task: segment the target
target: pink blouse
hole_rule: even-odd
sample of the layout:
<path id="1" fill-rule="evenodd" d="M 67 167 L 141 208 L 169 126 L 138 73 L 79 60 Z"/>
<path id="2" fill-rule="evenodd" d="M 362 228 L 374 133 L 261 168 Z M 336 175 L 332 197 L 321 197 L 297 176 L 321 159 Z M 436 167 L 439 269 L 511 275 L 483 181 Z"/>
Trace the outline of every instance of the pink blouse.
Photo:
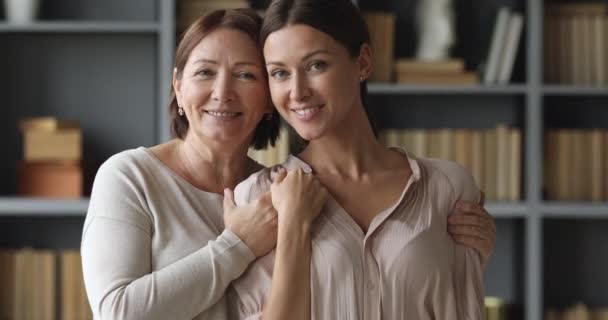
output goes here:
<path id="1" fill-rule="evenodd" d="M 425 319 L 483 319 L 483 291 L 481 258 L 475 250 L 455 244 L 447 232 L 447 217 L 458 200 L 479 201 L 480 193 L 472 177 L 458 164 L 443 160 L 407 157 L 413 173 L 395 205 L 375 215 L 366 234 L 336 201 L 330 198 L 315 221 L 312 230 L 311 283 L 312 319 L 319 320 Z M 236 292 L 234 304 L 239 319 L 258 319 L 269 294 L 274 260 L 274 250 L 249 266 L 248 270 L 233 285 Z M 270 188 L 271 179 L 279 167 L 274 167 L 254 174 L 235 188 L 237 204 L 247 203 Z M 283 165 L 288 169 L 302 168 L 306 172 L 312 172 L 311 167 L 295 156 L 290 156 Z"/>

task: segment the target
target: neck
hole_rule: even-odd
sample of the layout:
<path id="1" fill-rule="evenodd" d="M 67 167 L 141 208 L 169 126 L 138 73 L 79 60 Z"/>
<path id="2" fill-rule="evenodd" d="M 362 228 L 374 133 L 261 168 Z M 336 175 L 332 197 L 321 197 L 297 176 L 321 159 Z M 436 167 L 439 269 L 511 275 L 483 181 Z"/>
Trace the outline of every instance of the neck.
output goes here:
<path id="1" fill-rule="evenodd" d="M 354 109 L 347 118 L 342 121 L 350 125 L 339 125 L 333 130 L 323 135 L 323 137 L 311 141 L 302 153 L 301 158 L 308 163 L 320 174 L 334 174 L 349 179 L 360 179 L 372 171 L 379 168 L 385 155 L 388 150 L 377 141 L 363 107 L 352 108 Z"/>
<path id="2" fill-rule="evenodd" d="M 188 178 L 192 184 L 201 189 L 219 194 L 223 194 L 224 188 L 234 189 L 236 185 L 250 174 L 252 170 L 252 162 L 247 156 L 248 144 L 234 145 L 227 143 L 220 143 L 216 141 L 209 141 L 189 133 L 177 149 L 177 155 L 181 163 L 181 170 Z"/>

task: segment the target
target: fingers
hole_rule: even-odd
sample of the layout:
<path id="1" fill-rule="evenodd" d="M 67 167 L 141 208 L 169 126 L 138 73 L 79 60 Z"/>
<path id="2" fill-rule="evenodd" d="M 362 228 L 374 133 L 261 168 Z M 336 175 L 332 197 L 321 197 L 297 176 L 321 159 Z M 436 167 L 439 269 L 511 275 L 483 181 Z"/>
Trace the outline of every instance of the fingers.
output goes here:
<path id="1" fill-rule="evenodd" d="M 276 176 L 275 177 L 273 181 L 273 185 L 275 183 L 279 184 L 278 183 L 284 182 L 283 181 L 287 175 L 287 171 L 285 168 L 281 167 L 278 171 Z"/>
<path id="2" fill-rule="evenodd" d="M 464 226 L 448 226 L 448 232 L 454 236 L 455 235 L 472 237 L 484 240 L 492 240 L 491 234 L 489 231 L 481 227 L 473 225 L 466 225 Z"/>
<path id="3" fill-rule="evenodd" d="M 483 216 L 489 215 L 482 206 L 474 202 L 460 200 L 458 201 L 457 201 L 454 208 L 455 212 L 459 213 L 463 213 L 472 214 Z"/>
<path id="4" fill-rule="evenodd" d="M 236 206 L 234 199 L 234 195 L 231 189 L 227 188 L 225 188 L 224 191 L 224 197 L 223 204 L 224 210 L 230 209 L 234 209 Z"/>
<path id="5" fill-rule="evenodd" d="M 468 214 L 453 214 L 448 217 L 448 224 L 453 226 L 460 225 L 467 225 L 478 226 L 482 228 L 493 229 L 494 226 L 492 222 L 492 218 L 488 216 L 483 216 Z"/>

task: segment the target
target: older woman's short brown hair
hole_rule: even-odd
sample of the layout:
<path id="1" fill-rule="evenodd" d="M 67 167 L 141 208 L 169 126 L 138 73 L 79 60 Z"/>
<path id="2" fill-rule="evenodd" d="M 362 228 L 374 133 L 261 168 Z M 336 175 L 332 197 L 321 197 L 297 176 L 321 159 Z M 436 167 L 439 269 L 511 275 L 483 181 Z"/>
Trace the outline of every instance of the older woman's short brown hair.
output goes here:
<path id="1" fill-rule="evenodd" d="M 199 18 L 187 29 L 178 45 L 175 56 L 175 69 L 178 77 L 180 78 L 190 55 L 193 50 L 202 40 L 206 36 L 215 30 L 223 28 L 240 31 L 250 37 L 257 46 L 259 43 L 259 36 L 262 23 L 261 17 L 254 11 L 250 9 L 232 9 L 228 10 L 217 10 Z M 254 132 L 254 136 L 251 142 L 251 146 L 256 149 L 263 149 L 270 145 L 274 146 L 279 134 L 280 119 L 277 111 L 273 107 L 273 115 L 271 119 L 262 119 L 258 124 Z M 171 132 L 173 136 L 182 139 L 186 136 L 189 126 L 188 120 L 183 116 L 179 116 L 178 109 L 179 108 L 174 88 L 172 85 L 170 95 L 169 111 L 171 120 Z"/>

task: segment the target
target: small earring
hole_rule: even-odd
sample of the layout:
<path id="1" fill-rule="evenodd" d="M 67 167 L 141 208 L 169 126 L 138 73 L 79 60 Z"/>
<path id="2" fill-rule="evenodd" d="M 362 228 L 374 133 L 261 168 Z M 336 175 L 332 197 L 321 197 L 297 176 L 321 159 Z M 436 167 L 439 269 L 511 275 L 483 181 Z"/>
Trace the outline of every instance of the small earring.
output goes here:
<path id="1" fill-rule="evenodd" d="M 185 113 L 183 108 L 182 107 L 178 107 L 178 112 L 179 116 L 184 116 L 184 112 Z"/>
<path id="2" fill-rule="evenodd" d="M 360 76 L 360 82 L 364 82 L 365 80 L 366 79 L 362 76 Z"/>
<path id="3" fill-rule="evenodd" d="M 265 115 L 265 119 L 268 121 L 272 120 L 273 119 L 273 115 L 272 113 L 268 113 Z"/>

